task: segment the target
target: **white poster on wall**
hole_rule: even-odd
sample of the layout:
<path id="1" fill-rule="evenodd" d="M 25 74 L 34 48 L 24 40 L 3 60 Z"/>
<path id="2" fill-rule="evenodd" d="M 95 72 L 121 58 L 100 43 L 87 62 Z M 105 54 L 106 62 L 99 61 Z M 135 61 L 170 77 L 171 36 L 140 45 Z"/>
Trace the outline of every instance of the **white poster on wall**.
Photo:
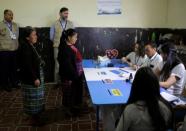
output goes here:
<path id="1" fill-rule="evenodd" d="M 121 0 L 97 0 L 98 11 L 97 14 L 100 15 L 117 15 L 121 14 Z"/>

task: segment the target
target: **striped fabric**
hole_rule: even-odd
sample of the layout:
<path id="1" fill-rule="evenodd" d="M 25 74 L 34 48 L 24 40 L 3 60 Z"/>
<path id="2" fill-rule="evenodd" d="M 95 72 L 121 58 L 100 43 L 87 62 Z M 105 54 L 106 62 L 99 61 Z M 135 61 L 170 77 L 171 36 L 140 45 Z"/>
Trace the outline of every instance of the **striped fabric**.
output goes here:
<path id="1" fill-rule="evenodd" d="M 81 104 L 82 104 L 83 92 L 83 85 L 82 80 L 83 82 L 82 77 L 83 79 L 82 75 L 77 79 L 79 80 L 76 80 L 72 81 L 72 83 L 68 80 L 64 80 L 60 81 L 62 82 L 62 92 L 63 96 L 62 100 L 62 104 L 67 107 L 77 106 Z"/>
<path id="2" fill-rule="evenodd" d="M 84 73 L 83 72 L 82 62 L 76 62 L 77 72 L 78 72 L 78 76 L 80 76 Z"/>
<path id="3" fill-rule="evenodd" d="M 79 76 L 82 75 L 83 71 L 82 62 L 82 56 L 78 49 L 73 45 L 70 46 L 73 51 L 75 52 L 76 58 L 76 63 L 77 71 Z"/>
<path id="4" fill-rule="evenodd" d="M 73 105 L 73 93 L 72 84 L 67 80 L 62 80 L 62 91 L 63 95 L 62 104 L 65 106 L 69 107 Z"/>
<path id="5" fill-rule="evenodd" d="M 44 77 L 43 70 L 40 66 L 40 79 L 41 83 L 39 87 L 36 87 L 32 85 L 22 85 L 23 101 L 23 108 L 24 112 L 30 115 L 34 115 L 40 113 L 44 110 L 45 105 L 44 90 L 45 89 L 44 86 Z"/>

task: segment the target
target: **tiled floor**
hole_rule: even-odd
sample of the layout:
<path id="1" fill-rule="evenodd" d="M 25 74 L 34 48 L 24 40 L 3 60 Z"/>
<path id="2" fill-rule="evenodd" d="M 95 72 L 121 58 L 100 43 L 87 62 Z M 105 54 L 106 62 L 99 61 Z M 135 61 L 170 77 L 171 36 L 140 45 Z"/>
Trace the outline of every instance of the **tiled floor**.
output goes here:
<path id="1" fill-rule="evenodd" d="M 11 92 L 9 93 L 1 90 L 0 93 L 0 131 L 95 131 L 95 125 L 96 121 L 95 119 L 96 117 L 94 108 L 90 107 L 84 107 L 79 116 L 75 117 L 70 117 L 65 115 L 64 110 L 60 105 L 61 105 L 61 103 L 62 97 L 59 89 L 55 89 L 55 90 L 49 87 L 47 88 L 46 89 L 46 111 L 42 114 L 42 118 L 46 123 L 45 125 L 40 127 L 32 126 L 27 116 L 23 113 L 22 108 L 22 101 L 21 90 L 19 89 L 15 89 Z M 100 124 L 100 130 L 102 131 L 102 124 Z"/>

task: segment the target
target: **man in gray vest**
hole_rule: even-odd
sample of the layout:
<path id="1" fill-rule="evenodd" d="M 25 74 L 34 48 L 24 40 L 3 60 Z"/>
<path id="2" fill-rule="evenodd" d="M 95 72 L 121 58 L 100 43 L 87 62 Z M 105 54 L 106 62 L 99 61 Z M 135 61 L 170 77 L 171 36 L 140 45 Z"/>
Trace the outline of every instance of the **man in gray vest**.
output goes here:
<path id="1" fill-rule="evenodd" d="M 54 80 L 58 87 L 60 82 L 58 71 L 59 73 L 59 65 L 57 59 L 58 52 L 58 48 L 60 43 L 60 39 L 63 31 L 66 30 L 70 28 L 74 28 L 74 27 L 72 22 L 68 20 L 68 8 L 64 7 L 62 8 L 61 8 L 59 13 L 60 17 L 59 19 L 55 21 L 55 22 L 50 29 L 50 40 L 53 41 L 54 55 L 55 64 L 54 75 Z"/>
<path id="2" fill-rule="evenodd" d="M 1 23 L 0 21 L 0 86 L 4 88 L 7 91 L 11 91 L 11 87 L 13 87 L 17 86 L 16 81 L 16 51 L 18 48 L 18 42 L 19 28 L 17 24 L 13 22 L 13 13 L 11 10 L 7 9 L 5 10 L 4 11 L 4 19 Z"/>

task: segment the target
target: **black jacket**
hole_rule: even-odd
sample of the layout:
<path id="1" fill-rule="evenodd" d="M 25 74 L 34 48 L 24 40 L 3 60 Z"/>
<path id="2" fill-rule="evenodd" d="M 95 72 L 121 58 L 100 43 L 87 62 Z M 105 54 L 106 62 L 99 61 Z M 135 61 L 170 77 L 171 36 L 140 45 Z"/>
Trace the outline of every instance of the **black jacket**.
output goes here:
<path id="1" fill-rule="evenodd" d="M 61 77 L 61 79 L 70 80 L 77 80 L 78 78 L 78 74 L 76 64 L 76 55 L 74 51 L 72 50 L 70 46 L 65 43 L 61 43 L 59 47 L 58 59 L 59 65 L 59 74 Z"/>
<path id="2" fill-rule="evenodd" d="M 18 51 L 18 56 L 20 72 L 20 75 L 22 83 L 25 84 L 34 85 L 34 82 L 35 80 L 40 78 L 39 67 L 39 60 L 35 52 L 34 51 L 32 46 L 28 43 L 22 43 L 19 48 Z"/>

